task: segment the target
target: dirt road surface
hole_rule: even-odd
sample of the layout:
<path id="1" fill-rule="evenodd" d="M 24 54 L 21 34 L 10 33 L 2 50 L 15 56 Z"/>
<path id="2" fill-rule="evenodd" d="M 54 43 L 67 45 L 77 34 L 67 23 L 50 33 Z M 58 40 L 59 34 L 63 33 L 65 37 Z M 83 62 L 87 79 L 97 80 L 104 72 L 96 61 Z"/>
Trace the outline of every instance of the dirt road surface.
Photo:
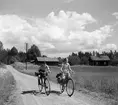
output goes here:
<path id="1" fill-rule="evenodd" d="M 46 94 L 39 94 L 38 92 L 37 77 L 35 77 L 21 73 L 16 70 L 11 66 L 7 66 L 7 68 L 13 75 L 16 81 L 20 91 L 19 91 L 23 101 L 24 105 L 108 105 L 108 103 L 104 103 L 103 101 L 97 100 L 96 100 L 92 97 L 83 94 L 76 91 L 75 92 L 73 96 L 72 97 L 68 97 L 65 91 L 64 93 L 60 95 L 59 92 L 59 86 L 55 83 L 51 82 L 51 92 L 49 96 L 46 96 Z M 34 96 L 33 91 L 37 91 L 37 92 Z"/>

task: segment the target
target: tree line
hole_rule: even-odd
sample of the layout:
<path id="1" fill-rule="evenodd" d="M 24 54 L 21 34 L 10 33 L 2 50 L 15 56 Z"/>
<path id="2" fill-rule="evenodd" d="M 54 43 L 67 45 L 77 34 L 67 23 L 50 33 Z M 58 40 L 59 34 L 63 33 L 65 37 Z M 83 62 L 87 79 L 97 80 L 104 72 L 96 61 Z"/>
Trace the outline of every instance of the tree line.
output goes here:
<path id="1" fill-rule="evenodd" d="M 100 57 L 101 55 L 104 56 L 108 56 L 110 59 L 110 65 L 118 65 L 118 52 L 116 51 L 113 52 L 112 50 L 108 52 L 103 51 L 102 53 L 96 52 L 98 51 L 89 52 L 85 52 L 79 51 L 78 53 L 74 53 L 74 52 L 70 55 L 68 56 L 69 62 L 71 65 L 89 65 L 89 59 L 91 56 L 95 56 Z"/>
<path id="2" fill-rule="evenodd" d="M 41 55 L 41 52 L 38 47 L 34 44 L 28 49 L 27 53 L 22 51 L 18 51 L 16 47 L 13 46 L 11 49 L 4 49 L 3 43 L 0 40 L 0 62 L 4 63 L 5 64 L 11 64 L 18 61 L 19 62 L 31 62 L 31 61 L 36 59 L 36 57 L 48 57 L 45 55 Z M 101 53 L 95 51 L 91 52 L 86 52 L 78 51 L 77 53 L 71 52 L 73 53 L 68 56 L 68 57 L 70 65 L 89 65 L 89 60 L 90 56 L 97 56 L 104 55 L 109 57 L 111 61 L 111 63 L 109 64 L 114 65 L 118 65 L 118 52 L 116 51 L 113 52 L 112 49 L 110 52 L 106 52 L 104 51 Z M 64 58 L 58 57 L 59 62 L 62 63 L 63 59 Z"/>
<path id="3" fill-rule="evenodd" d="M 34 60 L 34 58 L 39 57 L 41 57 L 41 52 L 35 44 L 34 44 L 28 49 L 27 53 L 22 51 L 18 51 L 16 47 L 13 46 L 11 49 L 4 49 L 3 43 L 0 41 L 0 62 L 4 63 L 5 64 L 11 64 L 18 61 L 19 62 L 24 62 Z"/>

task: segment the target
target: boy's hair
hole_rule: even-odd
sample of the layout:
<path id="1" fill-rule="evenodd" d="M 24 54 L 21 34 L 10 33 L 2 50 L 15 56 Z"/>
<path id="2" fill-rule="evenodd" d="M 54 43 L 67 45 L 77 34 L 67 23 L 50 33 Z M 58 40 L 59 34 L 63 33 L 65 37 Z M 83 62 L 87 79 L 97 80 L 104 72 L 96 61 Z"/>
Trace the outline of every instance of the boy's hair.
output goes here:
<path id="1" fill-rule="evenodd" d="M 46 62 L 44 60 L 42 64 L 46 64 Z"/>

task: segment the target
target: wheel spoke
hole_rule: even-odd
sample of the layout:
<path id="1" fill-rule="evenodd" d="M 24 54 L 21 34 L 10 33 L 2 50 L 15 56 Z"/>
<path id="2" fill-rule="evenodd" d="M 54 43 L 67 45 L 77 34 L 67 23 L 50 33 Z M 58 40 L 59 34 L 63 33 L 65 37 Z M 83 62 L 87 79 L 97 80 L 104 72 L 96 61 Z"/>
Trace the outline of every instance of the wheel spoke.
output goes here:
<path id="1" fill-rule="evenodd" d="M 63 93 L 65 88 L 66 87 L 62 84 L 60 84 L 60 89 L 61 93 Z"/>
<path id="2" fill-rule="evenodd" d="M 48 79 L 45 79 L 45 91 L 48 96 L 50 93 L 50 84 Z"/>

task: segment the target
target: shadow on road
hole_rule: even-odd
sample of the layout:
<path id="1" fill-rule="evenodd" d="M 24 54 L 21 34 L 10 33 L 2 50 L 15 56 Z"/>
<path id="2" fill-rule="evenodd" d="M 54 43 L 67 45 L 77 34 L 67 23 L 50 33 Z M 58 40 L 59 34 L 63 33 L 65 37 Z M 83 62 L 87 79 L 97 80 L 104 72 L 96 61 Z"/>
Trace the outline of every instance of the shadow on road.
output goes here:
<path id="1" fill-rule="evenodd" d="M 45 94 L 45 92 L 41 92 L 41 93 L 35 90 L 30 90 L 26 91 L 22 91 L 21 95 L 22 93 L 23 95 L 28 94 L 35 94 L 33 95 L 41 94 Z M 51 90 L 50 93 L 51 94 L 55 94 L 60 95 L 60 91 Z"/>
<path id="2" fill-rule="evenodd" d="M 49 93 L 60 95 L 60 91 L 51 90 L 51 92 Z"/>
<path id="3" fill-rule="evenodd" d="M 38 92 L 35 90 L 29 90 L 27 91 L 22 91 L 21 95 L 22 93 L 23 95 L 26 94 L 33 94 Z"/>

